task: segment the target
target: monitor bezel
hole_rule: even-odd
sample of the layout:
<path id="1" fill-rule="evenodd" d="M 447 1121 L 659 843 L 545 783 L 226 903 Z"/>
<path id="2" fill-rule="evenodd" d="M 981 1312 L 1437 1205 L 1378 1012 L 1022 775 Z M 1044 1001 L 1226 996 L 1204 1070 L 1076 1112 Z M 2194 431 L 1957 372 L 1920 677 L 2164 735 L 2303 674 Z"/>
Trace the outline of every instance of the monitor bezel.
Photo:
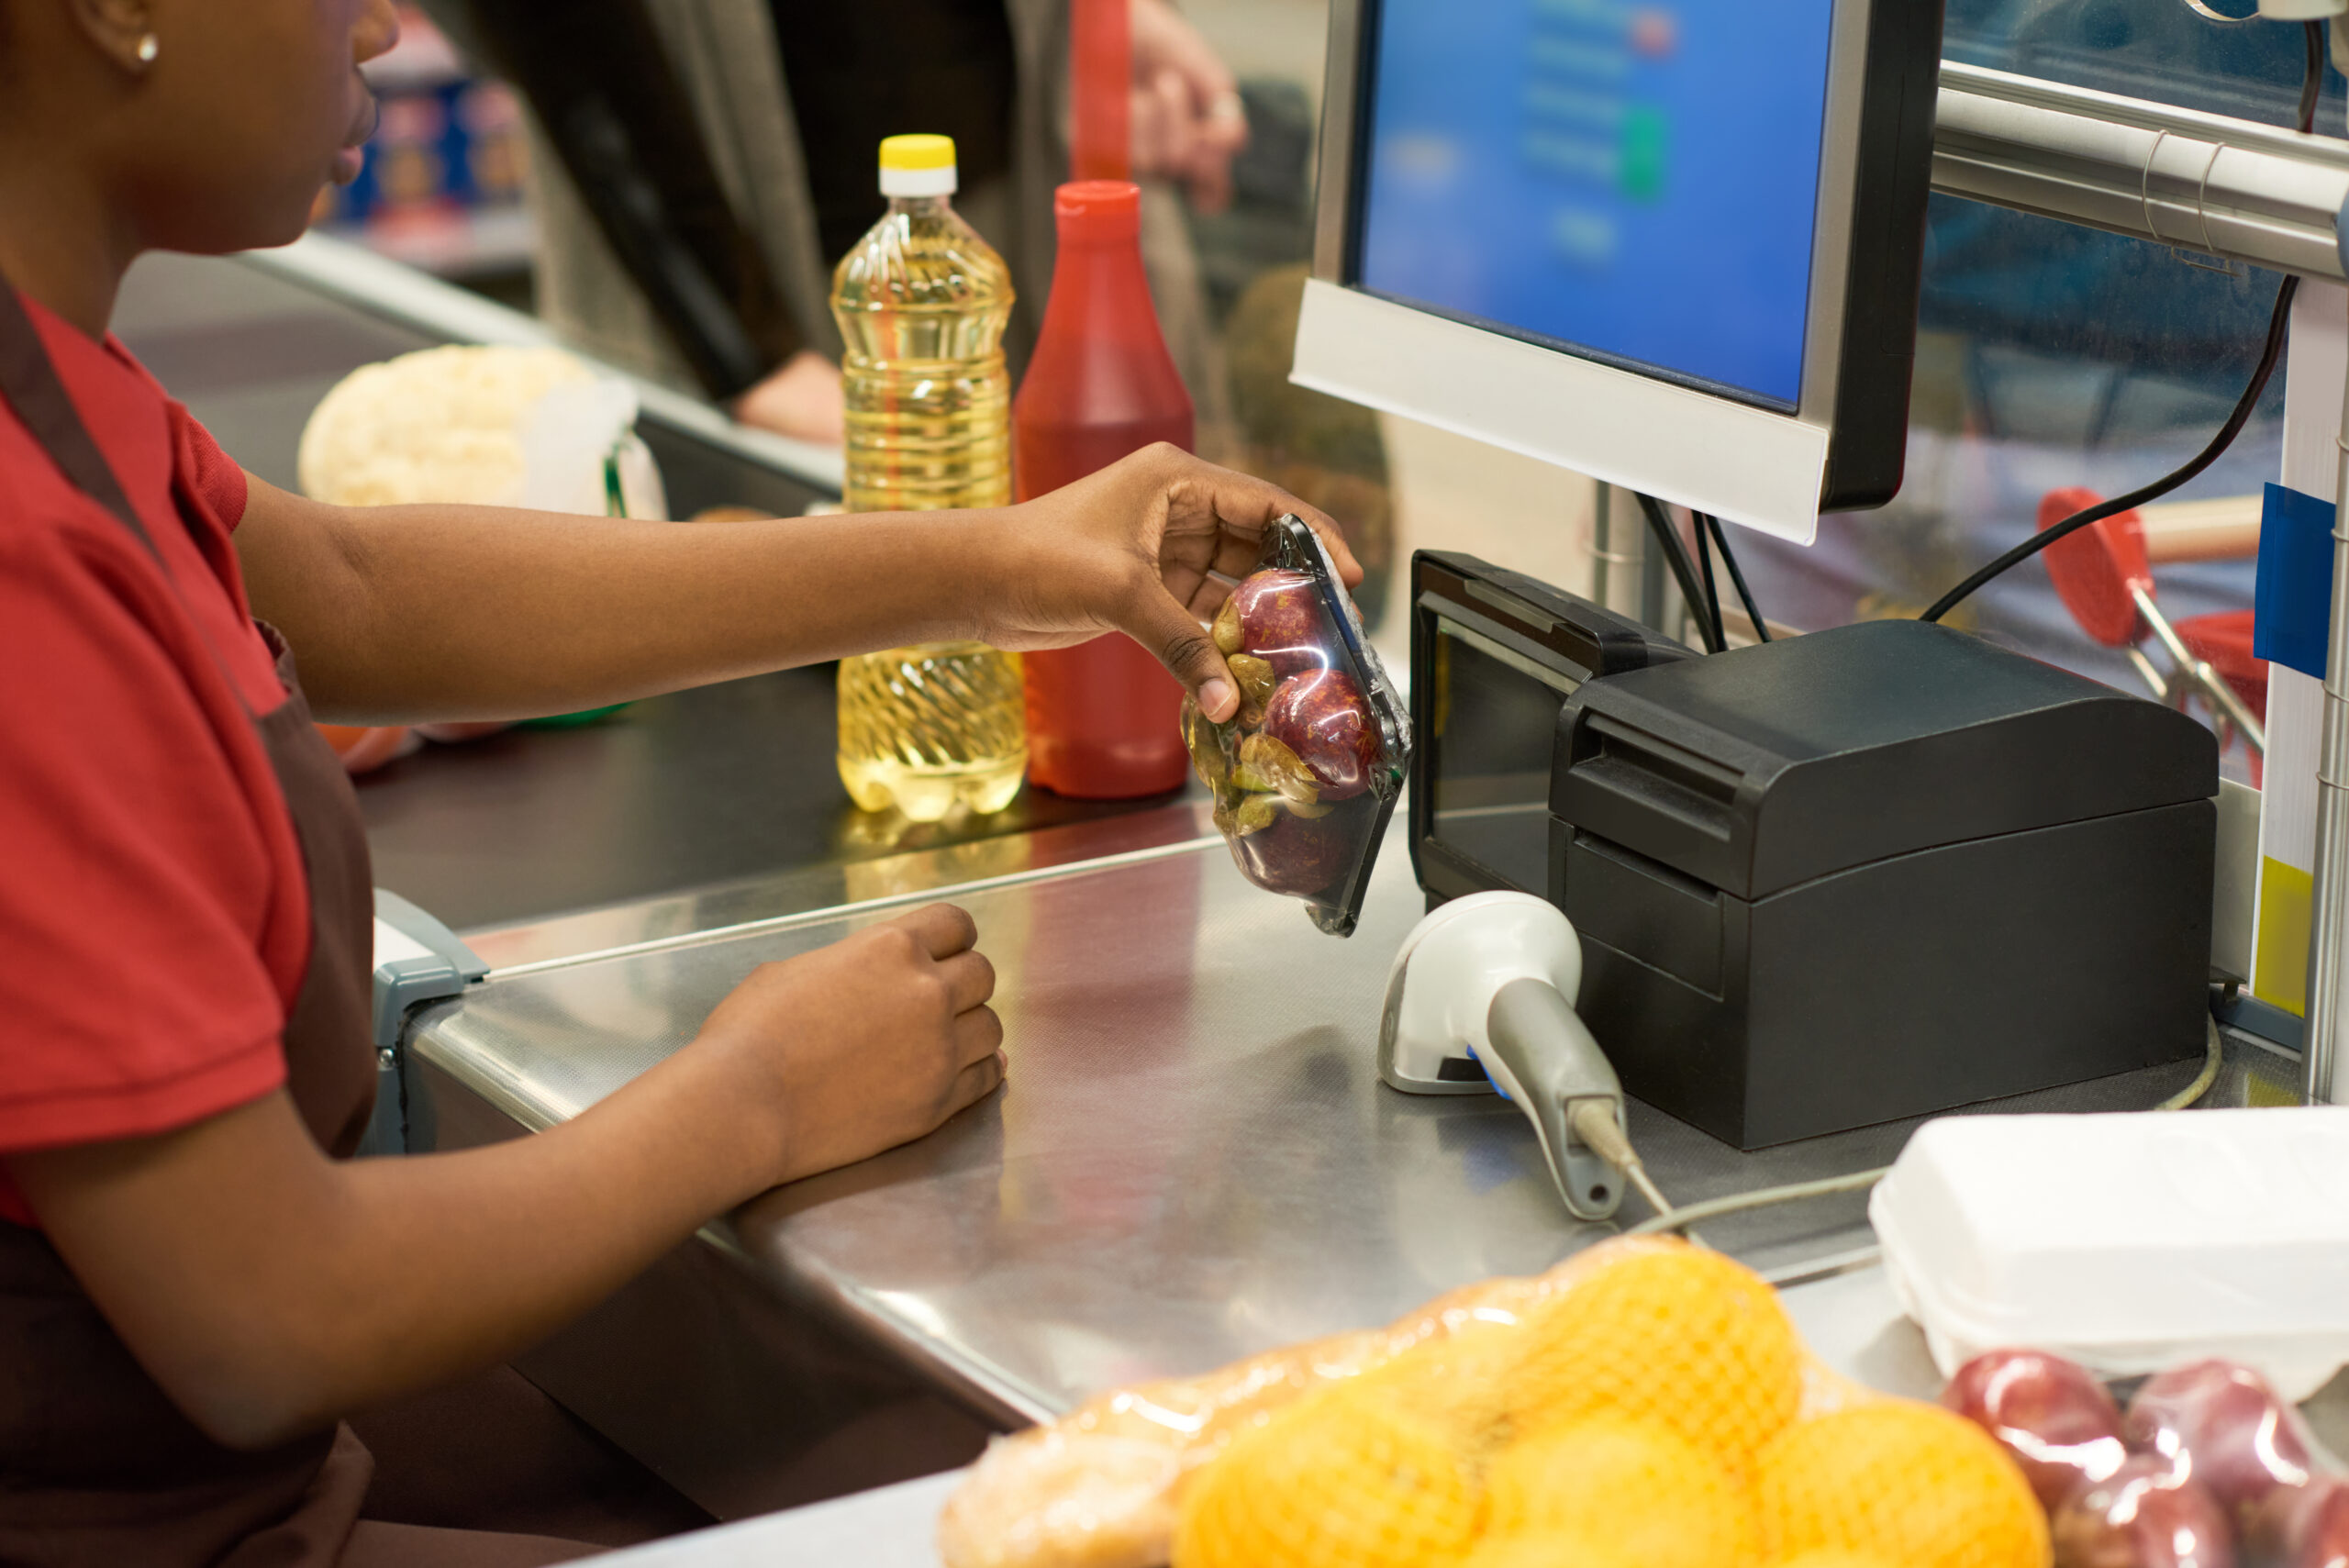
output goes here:
<path id="1" fill-rule="evenodd" d="M 1382 295 L 1360 284 L 1362 204 L 1353 198 L 1366 177 L 1380 0 L 1331 0 L 1313 263 L 1294 378 L 1303 384 L 1447 428 L 1808 543 L 1819 512 L 1880 506 L 1899 489 L 1905 450 L 1941 37 L 1942 0 L 1834 0 L 1801 391 L 1798 406 L 1574 344 Z M 1662 438 L 1627 440 L 1625 428 L 1544 431 L 1527 399 L 1569 409 L 1603 407 Z M 1507 387 L 1502 402 L 1464 414 L 1442 406 L 1444 387 Z M 1395 338 L 1402 350 L 1392 367 L 1375 363 L 1361 347 L 1364 333 Z M 1698 472 L 1679 474 L 1674 446 L 1685 446 Z M 1854 292 L 1854 276 L 1878 279 L 1876 288 Z M 1555 360 L 1548 368 L 1523 350 Z"/>

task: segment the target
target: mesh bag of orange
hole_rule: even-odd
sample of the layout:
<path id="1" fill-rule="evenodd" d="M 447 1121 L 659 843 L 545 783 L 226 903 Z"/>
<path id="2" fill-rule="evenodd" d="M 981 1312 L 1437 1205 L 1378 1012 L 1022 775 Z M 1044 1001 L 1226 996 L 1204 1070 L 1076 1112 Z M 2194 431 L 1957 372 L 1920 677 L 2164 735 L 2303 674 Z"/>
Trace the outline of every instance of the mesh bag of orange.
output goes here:
<path id="1" fill-rule="evenodd" d="M 1650 1238 L 1607 1242 L 1534 1279 L 1497 1279 L 1442 1298 L 1386 1329 L 1338 1337 L 1241 1362 L 1215 1375 L 1126 1389 L 991 1448 L 941 1516 L 940 1543 L 946 1568 L 2048 1568 L 2049 1527 L 2031 1485 L 2012 1458 L 1973 1422 L 1936 1406 L 1878 1396 L 1838 1377 L 1810 1355 L 1769 1284 L 1735 1262 L 1675 1240 Z"/>

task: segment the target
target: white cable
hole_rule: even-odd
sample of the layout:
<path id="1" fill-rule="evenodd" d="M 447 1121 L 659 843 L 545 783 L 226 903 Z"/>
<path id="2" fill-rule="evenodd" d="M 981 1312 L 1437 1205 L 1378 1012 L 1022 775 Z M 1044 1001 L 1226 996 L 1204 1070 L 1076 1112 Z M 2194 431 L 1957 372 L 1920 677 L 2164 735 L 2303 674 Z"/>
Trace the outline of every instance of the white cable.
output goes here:
<path id="1" fill-rule="evenodd" d="M 2215 1017 L 2207 1019 L 2206 1055 L 2202 1072 L 2183 1090 L 2153 1108 L 2159 1112 L 2184 1110 L 2197 1103 L 2215 1084 L 2223 1062 L 2223 1046 Z"/>
<path id="2" fill-rule="evenodd" d="M 1890 1170 L 1890 1166 L 1854 1173 L 1735 1195 L 1671 1209 L 1628 1229 L 1627 1235 L 1642 1235 L 1679 1229 L 1709 1218 L 1817 1197 L 1865 1190 L 1874 1186 Z"/>
<path id="3" fill-rule="evenodd" d="M 1890 1165 L 1844 1175 L 1758 1190 L 1678 1207 L 1660 1204 L 1635 1155 L 1624 1172 L 1659 1213 L 1624 1232 L 1632 1236 L 1675 1231 L 1707 1219 L 1813 1198 L 1868 1190 L 1890 1172 Z M 2201 1072 L 2186 1088 L 2152 1108 L 2156 1113 L 2181 1111 L 2194 1105 L 2213 1087 L 2223 1063 L 2223 1045 L 2215 1018 L 2206 1018 L 2206 1055 Z M 1595 1140 L 1593 1148 L 1607 1155 Z"/>

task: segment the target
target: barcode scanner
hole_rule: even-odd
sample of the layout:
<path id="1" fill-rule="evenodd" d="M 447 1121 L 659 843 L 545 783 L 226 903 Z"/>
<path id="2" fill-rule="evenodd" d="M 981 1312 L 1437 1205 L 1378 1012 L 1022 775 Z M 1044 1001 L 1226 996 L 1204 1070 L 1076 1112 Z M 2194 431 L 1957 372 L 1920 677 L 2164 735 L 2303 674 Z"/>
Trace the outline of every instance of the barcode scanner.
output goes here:
<path id="1" fill-rule="evenodd" d="M 1636 1160 L 1624 1128 L 1621 1087 L 1613 1068 L 1573 1008 L 1583 973 L 1580 940 L 1567 917 L 1542 897 L 1497 890 L 1458 898 L 1430 913 L 1407 938 L 1390 970 L 1379 1039 L 1378 1073 L 1390 1088 L 1415 1095 L 1499 1094 L 1519 1106 L 1531 1122 L 1565 1206 L 1580 1220 L 1612 1218 Z"/>

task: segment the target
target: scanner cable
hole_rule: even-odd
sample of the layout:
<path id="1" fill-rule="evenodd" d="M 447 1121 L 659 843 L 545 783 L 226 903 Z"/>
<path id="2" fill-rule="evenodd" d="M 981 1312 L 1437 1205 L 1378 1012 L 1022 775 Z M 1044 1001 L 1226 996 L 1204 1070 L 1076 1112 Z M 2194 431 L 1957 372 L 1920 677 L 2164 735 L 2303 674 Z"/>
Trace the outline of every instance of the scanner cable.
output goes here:
<path id="1" fill-rule="evenodd" d="M 1616 1155 L 1601 1140 L 1598 1123 L 1604 1121 L 1608 1131 L 1616 1134 L 1630 1160 L 1620 1167 L 1626 1176 L 1658 1212 L 1653 1218 L 1629 1228 L 1624 1234 L 1635 1236 L 1681 1231 L 1695 1224 L 1734 1214 L 1817 1198 L 1870 1190 L 1890 1172 L 1891 1166 L 1734 1195 L 1678 1207 L 1663 1201 L 1625 1139 L 1617 1132 L 1611 1118 L 1591 1117 L 1587 1127 L 1579 1117 L 1575 1127 L 1595 1151 L 1614 1163 Z M 2182 1090 L 2153 1108 L 2155 1113 L 2181 1111 L 2199 1102 L 2215 1084 L 2223 1063 L 2223 1046 L 2215 1018 L 2206 1019 L 2206 1054 L 2200 1073 Z"/>

